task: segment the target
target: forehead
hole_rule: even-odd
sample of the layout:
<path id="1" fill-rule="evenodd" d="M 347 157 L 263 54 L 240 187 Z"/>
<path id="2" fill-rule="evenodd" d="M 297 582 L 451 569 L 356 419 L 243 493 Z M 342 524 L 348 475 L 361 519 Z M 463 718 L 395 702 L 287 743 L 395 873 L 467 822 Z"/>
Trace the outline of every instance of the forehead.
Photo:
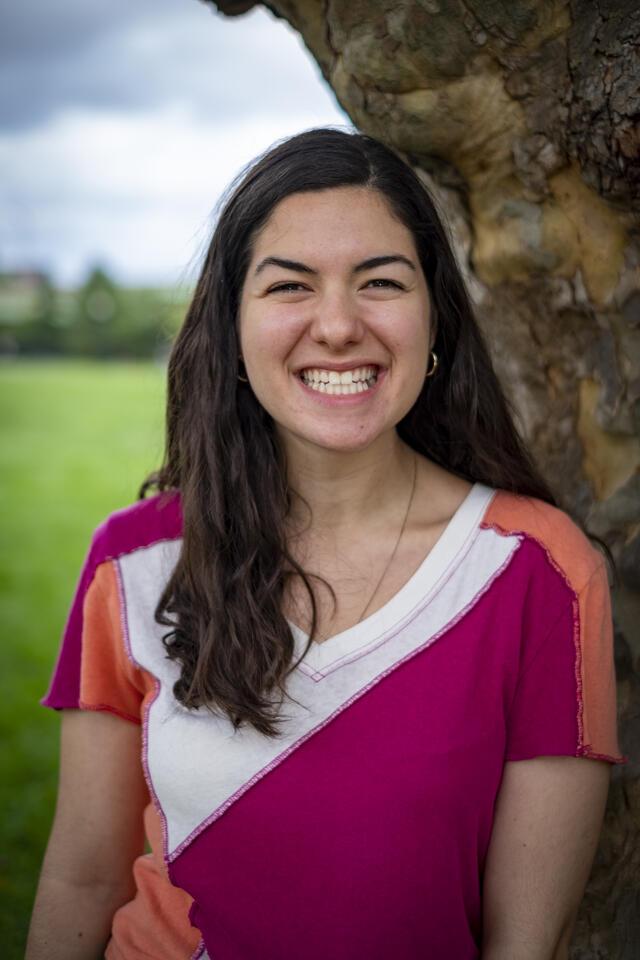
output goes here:
<path id="1" fill-rule="evenodd" d="M 416 253 L 412 234 L 394 214 L 386 198 L 378 191 L 364 187 L 340 187 L 334 189 L 292 194 L 278 203 L 254 240 L 252 261 L 266 254 L 308 251 L 309 255 L 315 252 L 319 254 L 330 252 L 336 256 L 358 256 L 363 253 L 370 253 L 372 244 L 378 253 L 388 246 L 407 254 Z"/>

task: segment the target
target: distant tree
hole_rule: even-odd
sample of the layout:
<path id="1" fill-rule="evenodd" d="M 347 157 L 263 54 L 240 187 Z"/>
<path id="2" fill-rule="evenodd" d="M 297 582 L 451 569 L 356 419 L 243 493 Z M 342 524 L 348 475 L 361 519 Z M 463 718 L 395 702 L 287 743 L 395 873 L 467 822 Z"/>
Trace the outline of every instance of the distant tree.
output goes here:
<path id="1" fill-rule="evenodd" d="M 19 271 L 2 275 L 0 279 L 0 353 L 35 355 L 47 355 L 59 353 L 63 348 L 63 339 L 57 313 L 57 292 L 49 276 L 41 271 Z"/>
<path id="2" fill-rule="evenodd" d="M 117 318 L 114 331 L 115 341 L 115 353 L 121 358 L 155 358 L 166 354 L 174 330 L 170 316 L 172 295 L 162 289 L 146 288 L 121 288 L 119 292 L 121 309 Z"/>
<path id="3" fill-rule="evenodd" d="M 48 276 L 43 276 L 37 295 L 34 313 L 28 324 L 28 331 L 31 342 L 31 352 L 44 355 L 57 354 L 63 350 L 63 331 L 58 321 L 57 308 L 57 294 L 53 283 Z"/>
<path id="4" fill-rule="evenodd" d="M 56 289 L 50 278 L 41 273 L 23 271 L 0 275 L 0 356 L 65 355 L 109 359 L 166 360 L 172 339 L 183 317 L 190 290 L 178 288 L 119 287 L 102 266 L 94 266 L 79 290 Z"/>
<path id="5" fill-rule="evenodd" d="M 117 352 L 114 333 L 121 311 L 120 297 L 117 286 L 104 269 L 96 265 L 90 272 L 85 282 L 78 292 L 76 304 L 76 318 L 67 330 L 67 343 L 71 352 L 87 356 L 108 357 Z"/>

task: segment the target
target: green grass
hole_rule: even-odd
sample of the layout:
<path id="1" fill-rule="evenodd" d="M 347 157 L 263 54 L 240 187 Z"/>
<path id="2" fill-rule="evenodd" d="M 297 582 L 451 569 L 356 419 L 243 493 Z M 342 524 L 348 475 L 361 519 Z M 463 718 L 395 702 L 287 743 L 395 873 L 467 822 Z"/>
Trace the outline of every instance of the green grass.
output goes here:
<path id="1" fill-rule="evenodd" d="M 0 834 L 0 942 L 4 959 L 21 958 L 41 860 L 54 810 L 58 753 L 58 716 L 38 704 L 47 689 L 62 630 L 91 534 L 109 512 L 133 502 L 144 476 L 159 464 L 163 447 L 165 371 L 150 363 L 28 362 L 0 363 L 0 489 L 2 500 L 0 536 L 0 594 L 3 640 L 0 650 Z"/>

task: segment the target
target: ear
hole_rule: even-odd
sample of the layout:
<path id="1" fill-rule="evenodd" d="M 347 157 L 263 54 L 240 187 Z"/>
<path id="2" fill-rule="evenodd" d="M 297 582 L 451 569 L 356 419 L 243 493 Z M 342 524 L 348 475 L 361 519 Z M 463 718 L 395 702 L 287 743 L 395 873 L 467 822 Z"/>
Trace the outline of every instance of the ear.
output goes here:
<path id="1" fill-rule="evenodd" d="M 434 344 L 437 338 L 439 327 L 438 317 L 432 291 L 428 286 L 427 289 L 428 293 L 429 311 L 429 350 L 433 349 Z"/>

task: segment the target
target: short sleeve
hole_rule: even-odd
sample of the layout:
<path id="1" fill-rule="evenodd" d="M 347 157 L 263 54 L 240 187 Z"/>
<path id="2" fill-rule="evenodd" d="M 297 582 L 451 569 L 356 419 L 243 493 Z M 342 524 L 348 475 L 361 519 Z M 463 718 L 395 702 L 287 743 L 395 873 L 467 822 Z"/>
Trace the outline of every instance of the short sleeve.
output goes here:
<path id="1" fill-rule="evenodd" d="M 142 702 L 151 685 L 150 677 L 133 662 L 128 650 L 121 602 L 116 559 L 109 556 L 105 546 L 105 528 L 103 524 L 95 533 L 85 560 L 71 605 L 49 691 L 42 701 L 43 705 L 58 709 L 70 708 L 108 711 L 134 722 L 141 722 Z"/>
<path id="2" fill-rule="evenodd" d="M 563 755 L 601 759 L 616 764 L 626 763 L 628 758 L 620 753 L 617 734 L 616 692 L 611 601 L 605 563 L 600 562 L 587 582 L 573 597 L 556 619 L 530 661 L 522 665 L 507 721 L 507 746 L 505 760 L 517 760 L 546 755 L 553 756 Z"/>

